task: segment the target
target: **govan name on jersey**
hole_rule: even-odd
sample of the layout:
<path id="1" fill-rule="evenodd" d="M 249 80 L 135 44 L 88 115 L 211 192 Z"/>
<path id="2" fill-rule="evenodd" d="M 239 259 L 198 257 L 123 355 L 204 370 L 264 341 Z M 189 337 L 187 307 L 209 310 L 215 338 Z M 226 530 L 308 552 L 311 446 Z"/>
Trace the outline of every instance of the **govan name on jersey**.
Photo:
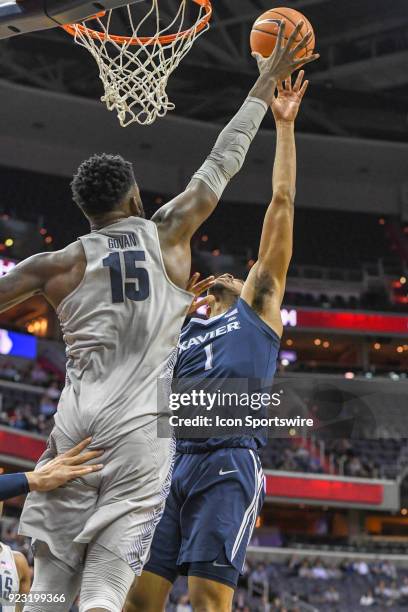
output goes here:
<path id="1" fill-rule="evenodd" d="M 137 237 L 135 233 L 129 233 L 125 234 L 114 237 L 108 237 L 108 247 L 111 249 L 123 249 L 138 246 L 138 242 Z"/>

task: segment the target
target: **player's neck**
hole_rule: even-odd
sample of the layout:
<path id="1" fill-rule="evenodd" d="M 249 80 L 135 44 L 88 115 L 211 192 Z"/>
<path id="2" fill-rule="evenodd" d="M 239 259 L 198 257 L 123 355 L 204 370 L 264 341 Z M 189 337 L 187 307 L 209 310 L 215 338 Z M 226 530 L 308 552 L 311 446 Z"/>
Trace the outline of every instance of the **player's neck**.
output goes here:
<path id="1" fill-rule="evenodd" d="M 96 216 L 89 220 L 92 231 L 101 229 L 107 226 L 111 225 L 124 219 L 129 217 L 128 213 L 124 211 L 114 211 Z"/>

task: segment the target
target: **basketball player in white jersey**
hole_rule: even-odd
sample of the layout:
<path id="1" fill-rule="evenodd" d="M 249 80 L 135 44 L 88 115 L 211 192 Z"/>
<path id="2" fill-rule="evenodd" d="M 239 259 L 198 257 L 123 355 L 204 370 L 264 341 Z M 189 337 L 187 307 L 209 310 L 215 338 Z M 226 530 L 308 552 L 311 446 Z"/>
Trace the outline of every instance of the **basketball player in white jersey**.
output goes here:
<path id="1" fill-rule="evenodd" d="M 22 604 L 12 602 L 17 600 L 16 595 L 23 595 L 29 593 L 31 581 L 30 569 L 27 561 L 25 557 L 22 553 L 14 551 L 8 546 L 0 542 L 0 612 L 21 612 L 23 608 Z M 3 503 L 0 503 L 0 518 L 2 513 Z M 9 599 L 10 605 L 5 604 Z"/>
<path id="2" fill-rule="evenodd" d="M 72 182 L 74 200 L 90 222 L 91 232 L 59 252 L 38 254 L 20 264 L 0 280 L 0 312 L 36 294 L 42 294 L 55 309 L 59 317 L 67 349 L 67 383 L 62 394 L 48 448 L 39 465 L 70 448 L 88 435 L 92 435 L 92 447 L 104 449 L 104 470 L 73 481 L 63 488 L 46 493 L 30 492 L 22 515 L 20 533 L 33 537 L 35 564 L 32 591 L 64 593 L 65 604 L 27 604 L 25 612 L 67 612 L 80 590 L 80 612 L 120 612 L 135 574 L 139 575 L 147 558 L 155 527 L 162 513 L 170 483 L 175 441 L 157 437 L 157 425 L 163 411 L 157 400 L 157 383 L 176 346 L 181 326 L 193 296 L 185 290 L 190 272 L 190 239 L 201 224 L 213 211 L 229 181 L 241 168 L 250 145 L 272 101 L 277 82 L 314 57 L 298 60 L 295 56 L 307 45 L 308 37 L 295 44 L 301 23 L 284 46 L 284 27 L 282 23 L 275 52 L 265 63 L 260 75 L 240 110 L 221 133 L 210 155 L 182 193 L 160 209 L 150 221 L 145 220 L 140 196 L 131 165 L 119 156 L 95 155 L 81 165 Z"/>

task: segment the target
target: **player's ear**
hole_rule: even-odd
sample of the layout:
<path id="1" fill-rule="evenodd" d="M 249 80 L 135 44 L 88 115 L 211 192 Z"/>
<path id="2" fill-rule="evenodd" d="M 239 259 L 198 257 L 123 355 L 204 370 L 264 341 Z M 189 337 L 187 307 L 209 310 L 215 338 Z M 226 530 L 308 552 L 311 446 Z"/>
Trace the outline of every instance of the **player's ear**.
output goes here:
<path id="1" fill-rule="evenodd" d="M 129 206 L 131 214 L 136 216 L 137 214 L 138 216 L 138 206 L 137 199 L 135 195 L 132 195 L 129 201 Z"/>
<path id="2" fill-rule="evenodd" d="M 129 199 L 128 201 L 128 205 L 127 205 L 129 212 L 130 215 L 135 216 L 140 216 L 141 210 L 141 206 L 139 205 L 139 201 L 136 195 L 137 194 L 132 194 Z"/>

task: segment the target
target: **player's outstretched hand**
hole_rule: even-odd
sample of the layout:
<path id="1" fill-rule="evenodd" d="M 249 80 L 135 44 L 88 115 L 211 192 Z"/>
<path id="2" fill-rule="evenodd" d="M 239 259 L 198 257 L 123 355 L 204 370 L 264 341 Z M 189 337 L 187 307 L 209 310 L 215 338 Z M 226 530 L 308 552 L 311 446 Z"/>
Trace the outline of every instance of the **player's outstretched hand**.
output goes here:
<path id="1" fill-rule="evenodd" d="M 201 295 L 206 291 L 214 284 L 215 280 L 215 276 L 210 276 L 200 281 L 199 282 L 200 273 L 196 272 L 190 279 L 186 287 L 187 291 L 192 292 L 195 296 L 187 315 L 190 315 L 197 311 L 201 306 L 206 306 L 211 309 L 211 307 L 215 300 L 214 296 L 210 295 L 200 298 Z"/>
<path id="2" fill-rule="evenodd" d="M 303 21 L 299 22 L 289 37 L 286 44 L 283 44 L 285 28 L 285 21 L 283 20 L 280 25 L 276 44 L 273 53 L 267 58 L 262 57 L 259 53 L 252 53 L 258 64 L 260 76 L 255 86 L 250 94 L 263 100 L 270 106 L 273 102 L 275 86 L 277 82 L 281 82 L 288 78 L 293 72 L 303 66 L 316 60 L 320 57 L 319 54 L 314 54 L 300 58 L 297 57 L 298 53 L 302 51 L 307 45 L 313 33 L 308 32 L 299 43 L 296 43 L 296 39 L 303 26 Z"/>
<path id="3" fill-rule="evenodd" d="M 29 485 L 31 491 L 49 491 L 59 487 L 76 478 L 82 477 L 102 469 L 103 464 L 89 465 L 82 465 L 101 456 L 105 452 L 101 450 L 89 451 L 82 453 L 89 445 L 93 439 L 89 437 L 68 451 L 54 458 L 36 471 L 26 473 Z"/>
<path id="4" fill-rule="evenodd" d="M 305 72 L 301 69 L 293 86 L 292 85 L 292 77 L 288 77 L 284 82 L 278 82 L 278 94 L 274 99 L 272 105 L 272 109 L 276 123 L 281 122 L 294 122 L 299 111 L 300 105 L 308 86 L 309 82 L 307 80 L 303 82 Z"/>

